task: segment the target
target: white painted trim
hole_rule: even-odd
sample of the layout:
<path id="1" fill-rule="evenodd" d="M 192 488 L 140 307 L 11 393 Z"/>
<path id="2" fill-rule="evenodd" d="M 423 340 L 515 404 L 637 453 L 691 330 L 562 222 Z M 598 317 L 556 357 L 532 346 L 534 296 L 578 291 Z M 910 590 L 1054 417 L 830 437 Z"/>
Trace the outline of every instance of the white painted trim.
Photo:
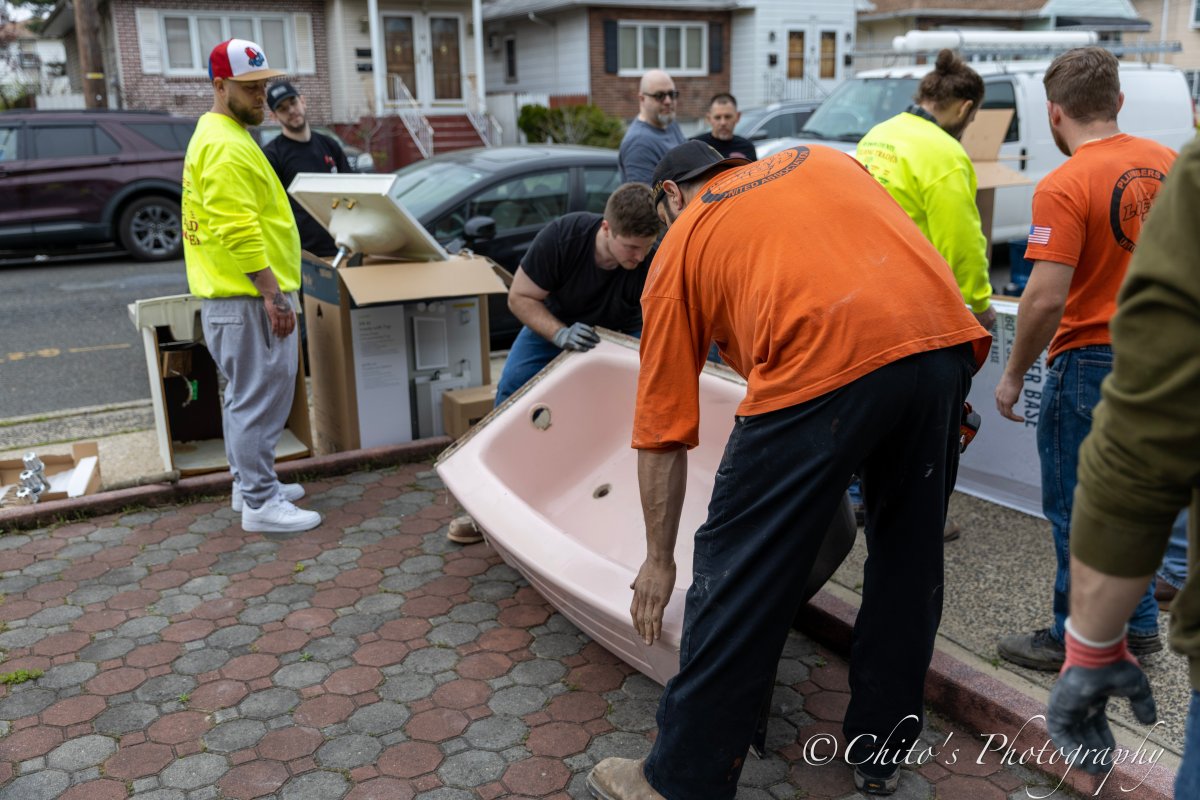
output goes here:
<path id="1" fill-rule="evenodd" d="M 661 68 L 667 70 L 673 77 L 690 77 L 705 76 L 709 74 L 709 42 L 710 22 L 699 20 L 660 20 L 622 19 L 617 23 L 618 77 L 640 77 L 647 69 Z M 686 49 L 686 30 L 690 28 L 700 28 L 702 37 L 701 48 L 701 67 L 692 69 L 679 68 L 667 66 L 661 63 L 657 65 L 641 65 L 640 30 L 648 27 L 657 27 L 661 30 L 670 27 L 677 27 L 681 29 L 681 59 Z M 622 28 L 636 28 L 639 32 L 638 54 L 639 66 L 635 68 L 620 68 L 620 32 Z M 660 35 L 660 58 L 665 58 L 665 48 Z"/>

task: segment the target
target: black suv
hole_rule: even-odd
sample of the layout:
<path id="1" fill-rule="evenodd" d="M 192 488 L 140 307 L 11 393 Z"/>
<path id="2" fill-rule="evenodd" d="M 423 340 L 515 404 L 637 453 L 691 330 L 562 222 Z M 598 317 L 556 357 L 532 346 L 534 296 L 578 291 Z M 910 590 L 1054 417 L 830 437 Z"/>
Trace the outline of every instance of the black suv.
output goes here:
<path id="1" fill-rule="evenodd" d="M 0 176 L 5 190 L 0 191 L 0 249 L 44 253 L 80 246 L 116 243 L 137 260 L 152 261 L 180 258 L 182 251 L 180 211 L 181 178 L 185 152 L 196 120 L 170 116 L 166 113 L 133 111 L 16 111 L 0 112 Z"/>

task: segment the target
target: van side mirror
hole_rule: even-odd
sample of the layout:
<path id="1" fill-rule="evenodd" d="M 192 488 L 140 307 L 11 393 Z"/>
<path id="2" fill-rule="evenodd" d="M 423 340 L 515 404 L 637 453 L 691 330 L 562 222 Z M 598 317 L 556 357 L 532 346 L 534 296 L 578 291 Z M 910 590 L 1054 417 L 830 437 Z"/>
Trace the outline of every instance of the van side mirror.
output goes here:
<path id="1" fill-rule="evenodd" d="M 476 216 L 465 222 L 463 235 L 468 246 L 473 246 L 477 242 L 490 240 L 496 236 L 496 224 L 494 219 L 488 216 Z"/>

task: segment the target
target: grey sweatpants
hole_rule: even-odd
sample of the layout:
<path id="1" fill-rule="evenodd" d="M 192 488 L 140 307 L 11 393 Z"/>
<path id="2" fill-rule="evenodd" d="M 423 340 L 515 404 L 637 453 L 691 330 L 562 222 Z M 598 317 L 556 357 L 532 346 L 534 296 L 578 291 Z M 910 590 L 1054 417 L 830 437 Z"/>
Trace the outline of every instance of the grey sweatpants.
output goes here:
<path id="1" fill-rule="evenodd" d="M 277 492 L 277 478 L 274 467 L 276 448 L 292 406 L 299 357 L 298 328 L 282 340 L 272 334 L 262 298 L 257 297 L 203 299 L 201 318 L 206 344 L 224 381 L 223 421 L 225 449 L 235 484 L 239 484 L 246 505 L 257 509 Z M 295 294 L 288 296 L 294 308 L 297 303 Z"/>

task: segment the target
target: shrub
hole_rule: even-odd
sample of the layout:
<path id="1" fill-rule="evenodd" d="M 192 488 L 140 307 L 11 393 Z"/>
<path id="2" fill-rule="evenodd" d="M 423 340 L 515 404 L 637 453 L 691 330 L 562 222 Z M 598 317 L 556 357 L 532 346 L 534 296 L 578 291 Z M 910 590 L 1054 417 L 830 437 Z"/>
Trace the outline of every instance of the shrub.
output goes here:
<path id="1" fill-rule="evenodd" d="M 537 143 L 547 142 L 567 144 L 580 144 L 617 149 L 624 134 L 625 127 L 621 120 L 606 113 L 592 104 L 551 109 L 538 105 L 524 105 L 520 110 L 517 123 L 530 142 Z"/>

